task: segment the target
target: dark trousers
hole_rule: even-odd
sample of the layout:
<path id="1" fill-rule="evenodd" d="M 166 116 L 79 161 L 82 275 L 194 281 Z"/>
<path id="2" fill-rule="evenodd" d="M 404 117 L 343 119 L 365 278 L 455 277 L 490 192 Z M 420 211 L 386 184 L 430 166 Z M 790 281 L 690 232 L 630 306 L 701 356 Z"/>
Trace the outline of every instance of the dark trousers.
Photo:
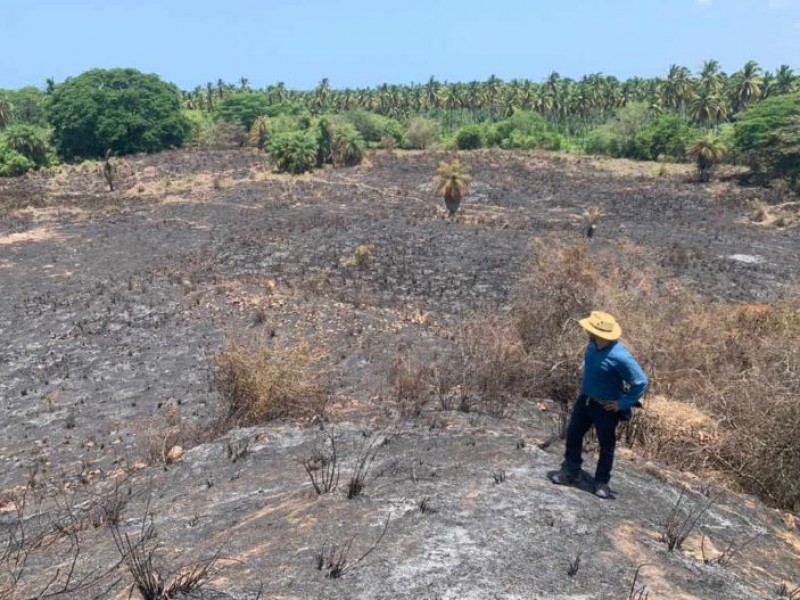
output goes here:
<path id="1" fill-rule="evenodd" d="M 608 484 L 613 466 L 614 453 L 616 442 L 616 429 L 620 419 L 618 413 L 608 411 L 598 402 L 587 400 L 586 396 L 581 395 L 576 402 L 566 431 L 566 446 L 565 459 L 561 467 L 575 477 L 579 475 L 582 462 L 582 454 L 583 438 L 593 425 L 596 429 L 600 450 L 595 476 L 595 483 Z"/>

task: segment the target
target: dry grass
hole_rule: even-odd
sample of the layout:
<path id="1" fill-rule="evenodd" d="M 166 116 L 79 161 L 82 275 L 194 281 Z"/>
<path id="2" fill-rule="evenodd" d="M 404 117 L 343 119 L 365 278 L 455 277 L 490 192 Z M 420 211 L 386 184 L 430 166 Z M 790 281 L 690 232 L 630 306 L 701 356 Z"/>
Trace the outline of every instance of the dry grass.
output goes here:
<path id="1" fill-rule="evenodd" d="M 536 359 L 550 361 L 549 371 L 577 386 L 583 337 L 569 319 L 592 307 L 614 313 L 623 324 L 624 339 L 651 377 L 652 401 L 648 400 L 636 432 L 636 441 L 652 454 L 683 468 L 713 468 L 735 477 L 742 489 L 755 493 L 776 506 L 797 510 L 800 505 L 800 350 L 800 298 L 767 305 L 711 303 L 659 271 L 636 247 L 619 243 L 612 254 L 591 253 L 588 244 L 565 245 L 552 241 L 537 245 L 529 276 L 523 280 L 517 298 L 517 330 L 527 349 Z M 572 384 L 546 380 L 546 391 L 552 395 Z"/>
<path id="2" fill-rule="evenodd" d="M 459 410 L 465 412 L 480 412 L 498 416 L 505 416 L 520 397 L 530 396 L 537 387 L 539 368 L 513 330 L 513 325 L 506 318 L 490 312 L 481 312 L 459 323 L 453 347 L 442 355 L 425 361 L 418 354 L 403 352 L 397 355 L 389 375 L 390 382 L 402 413 L 407 416 L 419 415 L 428 400 L 434 399 L 439 410 Z"/>
<path id="3" fill-rule="evenodd" d="M 398 392 L 418 405 L 423 394 L 440 398 L 441 407 L 508 414 L 508 408 L 522 396 L 548 397 L 560 402 L 565 410 L 577 395 L 586 336 L 575 320 L 592 309 L 605 310 L 617 316 L 623 327 L 623 339 L 651 377 L 650 396 L 624 435 L 630 443 L 679 468 L 718 472 L 724 479 L 780 508 L 800 510 L 800 297 L 764 305 L 712 302 L 687 289 L 660 269 L 640 248 L 620 240 L 609 253 L 594 251 L 588 241 L 567 245 L 555 239 L 534 241 L 532 262 L 519 284 L 510 314 L 476 313 L 455 332 L 453 352 L 433 364 L 421 366 L 406 356 L 395 380 Z"/>
<path id="4" fill-rule="evenodd" d="M 280 418 L 299 419 L 312 418 L 322 412 L 328 400 L 328 387 L 323 381 L 325 372 L 320 366 L 320 355 L 303 346 L 280 350 L 261 347 L 256 349 L 241 342 L 229 341 L 215 359 L 214 383 L 223 403 L 219 423 L 223 430 L 235 427 L 255 425 Z"/>
<path id="5" fill-rule="evenodd" d="M 749 218 L 750 221 L 764 227 L 770 227 L 785 228 L 790 227 L 800 222 L 800 203 L 796 202 L 786 202 L 779 204 L 771 204 L 759 199 L 755 199 L 751 204 Z"/>

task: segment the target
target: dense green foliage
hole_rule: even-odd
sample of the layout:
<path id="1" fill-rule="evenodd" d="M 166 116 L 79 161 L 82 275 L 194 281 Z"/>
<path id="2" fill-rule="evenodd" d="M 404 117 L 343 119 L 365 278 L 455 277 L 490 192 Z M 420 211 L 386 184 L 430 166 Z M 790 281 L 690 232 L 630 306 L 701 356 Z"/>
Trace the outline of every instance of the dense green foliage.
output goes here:
<path id="1" fill-rule="evenodd" d="M 455 141 L 457 149 L 464 150 L 469 150 L 482 148 L 485 144 L 482 128 L 477 125 L 469 125 L 462 128 L 456 133 Z"/>
<path id="2" fill-rule="evenodd" d="M 333 130 L 332 157 L 332 163 L 337 166 L 341 166 L 348 167 L 357 165 L 361 163 L 363 159 L 365 142 L 361 134 L 354 126 L 349 123 L 341 123 Z"/>
<path id="3" fill-rule="evenodd" d="M 96 69 L 69 79 L 54 88 L 47 105 L 48 118 L 53 128 L 57 151 L 64 158 L 82 157 L 87 158 L 103 156 L 108 148 L 119 155 L 140 152 L 153 152 L 167 148 L 183 146 L 192 129 L 181 109 L 179 92 L 174 85 L 163 82 L 157 75 L 146 75 L 133 69 Z"/>
<path id="4" fill-rule="evenodd" d="M 2 134 L 8 147 L 30 160 L 37 167 L 46 166 L 50 161 L 51 147 L 49 141 L 49 131 L 44 128 L 26 124 L 18 124 L 11 126 L 4 130 Z"/>
<path id="5" fill-rule="evenodd" d="M 272 137 L 269 150 L 271 158 L 276 168 L 280 171 L 296 174 L 301 174 L 311 170 L 316 166 L 319 149 L 318 139 L 314 132 L 309 130 L 298 130 L 298 131 L 278 133 Z"/>
<path id="6" fill-rule="evenodd" d="M 769 99 L 747 110 L 737 122 L 734 137 L 737 153 L 757 172 L 762 173 L 769 177 L 787 177 L 795 181 L 800 177 L 800 94 L 793 94 Z"/>
<path id="7" fill-rule="evenodd" d="M 0 128 L 16 123 L 34 125 L 42 127 L 47 127 L 47 120 L 45 110 L 46 94 L 37 88 L 28 86 L 17 90 L 0 90 Z"/>
<path id="8" fill-rule="evenodd" d="M 289 90 L 281 83 L 255 91 L 244 78 L 234 85 L 219 81 L 181 93 L 155 76 L 124 69 L 90 71 L 58 85 L 49 80 L 46 92 L 33 87 L 0 92 L 0 130 L 8 129 L 5 158 L 16 173 L 24 166 L 19 157 L 38 167 L 53 161 L 53 153 L 47 146 L 50 136 L 62 158 L 98 157 L 108 149 L 121 154 L 189 144 L 206 147 L 251 146 L 289 157 L 275 162 L 278 170 L 306 170 L 302 157 L 312 135 L 316 144 L 316 164 L 352 165 L 360 162 L 365 148 L 448 149 L 501 148 L 563 150 L 643 160 L 704 160 L 703 156 L 719 157 L 712 147 L 694 144 L 710 131 L 732 161 L 748 164 L 765 176 L 797 178 L 799 78 L 788 65 L 767 73 L 751 60 L 735 73 L 725 74 L 717 61 L 710 60 L 695 74 L 686 68 L 673 64 L 664 78 L 633 78 L 623 81 L 599 73 L 572 80 L 553 73 L 540 83 L 524 80 L 503 81 L 493 75 L 484 81 L 442 83 L 433 78 L 423 84 L 381 86 L 369 89 L 333 89 L 326 78 L 310 91 Z M 36 126 L 32 129 L 12 129 L 17 126 Z"/>
<path id="9" fill-rule="evenodd" d="M 0 135 L 0 176 L 5 177 L 20 175 L 34 168 L 35 163 L 21 154 L 10 148 L 4 136 Z"/>
<path id="10" fill-rule="evenodd" d="M 226 95 L 213 109 L 212 115 L 215 120 L 222 120 L 232 123 L 237 123 L 249 131 L 258 117 L 269 114 L 271 109 L 268 99 L 264 94 L 253 92 L 246 92 Z"/>
<path id="11" fill-rule="evenodd" d="M 640 103 L 634 103 L 620 110 L 614 119 L 590 132 L 585 140 L 584 149 L 587 153 L 642 160 L 688 160 L 686 149 L 689 143 L 699 135 L 700 131 L 692 126 L 689 120 L 675 113 L 654 111 Z"/>

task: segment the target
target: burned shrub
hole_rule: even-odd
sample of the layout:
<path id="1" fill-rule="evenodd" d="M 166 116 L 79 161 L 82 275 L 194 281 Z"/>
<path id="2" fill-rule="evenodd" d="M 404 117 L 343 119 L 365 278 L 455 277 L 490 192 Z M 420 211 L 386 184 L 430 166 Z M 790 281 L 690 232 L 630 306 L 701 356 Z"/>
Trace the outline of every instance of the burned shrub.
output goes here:
<path id="1" fill-rule="evenodd" d="M 214 384 L 221 398 L 220 426 L 224 429 L 245 426 L 250 426 L 280 418 L 300 419 L 313 417 L 321 413 L 328 400 L 328 387 L 323 383 L 318 362 L 320 356 L 303 346 L 281 350 L 262 348 L 252 348 L 237 342 L 228 342 L 220 353 L 215 357 Z"/>

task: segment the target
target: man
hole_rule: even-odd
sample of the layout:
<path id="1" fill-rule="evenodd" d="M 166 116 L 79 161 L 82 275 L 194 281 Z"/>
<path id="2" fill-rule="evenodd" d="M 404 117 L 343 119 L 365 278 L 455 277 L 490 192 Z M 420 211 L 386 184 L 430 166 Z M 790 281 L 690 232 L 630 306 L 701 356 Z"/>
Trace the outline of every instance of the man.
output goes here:
<path id="1" fill-rule="evenodd" d="M 589 340 L 584 358 L 584 368 L 581 392 L 576 402 L 567 428 L 565 458 L 560 470 L 551 477 L 554 484 L 567 485 L 577 481 L 581 467 L 583 438 L 593 425 L 596 429 L 600 450 L 595 476 L 595 494 L 602 499 L 611 498 L 609 484 L 613 463 L 616 440 L 616 429 L 620 420 L 629 420 L 631 409 L 638 404 L 648 385 L 648 378 L 634 357 L 619 339 L 622 332 L 614 317 L 604 312 L 594 311 L 578 323 L 588 332 Z"/>

